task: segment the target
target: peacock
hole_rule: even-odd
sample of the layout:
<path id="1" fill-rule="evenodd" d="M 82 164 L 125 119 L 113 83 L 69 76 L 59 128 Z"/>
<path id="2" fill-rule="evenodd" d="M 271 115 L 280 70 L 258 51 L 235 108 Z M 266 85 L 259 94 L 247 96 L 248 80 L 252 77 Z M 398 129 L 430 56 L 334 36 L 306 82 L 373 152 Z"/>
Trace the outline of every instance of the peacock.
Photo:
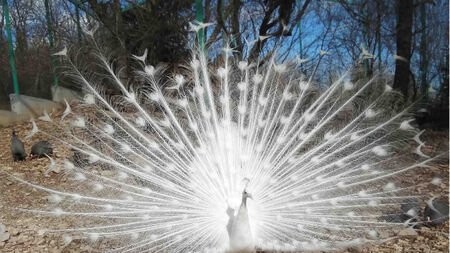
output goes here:
<path id="1" fill-rule="evenodd" d="M 166 73 L 164 67 L 148 65 L 145 55 L 133 57 L 139 66 L 131 83 L 121 75 L 120 68 L 106 58 L 94 42 L 97 74 L 76 68 L 75 60 L 66 49 L 55 54 L 63 59 L 72 70 L 68 75 L 83 85 L 85 96 L 78 102 L 67 104 L 60 118 L 40 118 L 52 123 L 58 131 L 48 133 L 39 129 L 39 122 L 32 121 L 32 134 L 39 132 L 54 143 L 85 157 L 76 162 L 68 156 L 52 160 L 51 166 L 62 168 L 67 179 L 65 186 L 47 187 L 15 177 L 20 182 L 48 194 L 48 203 L 39 209 L 23 207 L 18 209 L 36 215 L 47 215 L 59 221 L 60 227 L 46 228 L 44 223 L 40 232 L 60 235 L 66 245 L 75 240 L 109 252 L 213 252 L 267 250 L 336 250 L 359 245 L 377 244 L 388 239 L 383 232 L 401 228 L 410 223 L 381 220 L 382 213 L 402 213 L 401 204 L 412 198 L 425 197 L 410 191 L 412 187 L 398 183 L 398 177 L 416 168 L 426 168 L 433 159 L 421 151 L 425 143 L 419 138 L 423 132 L 415 128 L 410 112 L 413 106 L 398 106 L 399 94 L 388 85 L 388 81 L 381 72 L 369 78 L 359 77 L 357 66 L 333 79 L 331 83 L 320 83 L 316 73 L 322 57 L 332 57 L 322 51 L 311 75 L 305 76 L 296 66 L 305 59 L 279 62 L 275 53 L 265 61 L 246 62 L 230 56 L 232 49 L 228 46 L 222 47 L 223 65 L 210 63 L 204 51 L 196 49 L 177 74 Z M 106 75 L 120 92 L 121 96 L 107 96 L 97 82 Z M 76 219 L 69 228 L 65 221 Z M 405 152 L 405 147 L 412 147 L 411 152 Z M 94 33 L 88 33 L 94 41 Z"/>
<path id="2" fill-rule="evenodd" d="M 234 252 L 251 252 L 254 250 L 253 239 L 249 218 L 247 207 L 247 200 L 248 198 L 252 199 L 252 196 L 245 189 L 242 194 L 242 200 L 238 212 L 235 217 L 232 218 L 232 224 L 231 231 L 229 236 L 230 244 L 230 250 Z"/>

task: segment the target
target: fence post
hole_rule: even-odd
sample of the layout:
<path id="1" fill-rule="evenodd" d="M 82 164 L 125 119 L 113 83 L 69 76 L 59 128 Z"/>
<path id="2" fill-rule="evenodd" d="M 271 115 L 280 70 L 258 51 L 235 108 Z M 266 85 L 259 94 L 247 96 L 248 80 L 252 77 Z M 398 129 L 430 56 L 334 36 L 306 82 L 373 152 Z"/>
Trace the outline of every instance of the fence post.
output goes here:
<path id="1" fill-rule="evenodd" d="M 303 57 L 303 51 L 302 36 L 301 19 L 301 17 L 298 24 L 299 36 L 299 56 L 301 60 Z M 298 10 L 299 12 L 301 9 L 301 0 L 297 0 Z M 300 63 L 300 70 L 303 74 L 303 65 L 304 64 Z"/>
<path id="2" fill-rule="evenodd" d="M 12 36 L 11 31 L 9 16 L 8 5 L 7 0 L 3 0 L 3 12 L 5 17 L 7 34 L 8 40 L 8 46 L 9 50 L 10 62 L 13 80 L 14 92 L 15 94 L 19 95 L 19 88 L 16 70 L 15 64 L 14 51 L 12 40 Z"/>
<path id="3" fill-rule="evenodd" d="M 199 22 L 203 22 L 204 20 L 203 4 L 203 0 L 196 0 L 196 20 Z M 203 28 L 198 31 L 198 41 L 200 50 L 202 51 L 204 50 L 205 42 L 205 37 L 204 30 Z"/>

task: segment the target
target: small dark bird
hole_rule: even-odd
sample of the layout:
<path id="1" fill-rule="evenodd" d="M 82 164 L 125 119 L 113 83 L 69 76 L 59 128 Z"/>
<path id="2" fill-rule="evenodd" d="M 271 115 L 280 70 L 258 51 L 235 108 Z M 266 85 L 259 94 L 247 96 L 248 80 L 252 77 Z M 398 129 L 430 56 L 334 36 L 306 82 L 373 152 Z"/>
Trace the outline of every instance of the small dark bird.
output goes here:
<path id="1" fill-rule="evenodd" d="M 37 157 L 39 158 L 52 155 L 53 153 L 53 149 L 51 143 L 50 143 L 47 141 L 39 141 L 35 143 L 32 146 L 31 150 L 30 155 L 32 158 Z"/>
<path id="2" fill-rule="evenodd" d="M 25 151 L 24 145 L 22 141 L 20 140 L 16 134 L 16 131 L 13 130 L 12 132 L 11 145 L 11 151 L 14 161 L 22 161 L 26 159 L 27 155 Z"/>
<path id="3" fill-rule="evenodd" d="M 434 200 L 428 202 L 426 207 L 425 208 L 424 212 L 424 216 L 426 224 L 433 226 L 435 226 L 444 223 L 449 217 L 449 205 L 445 202 L 439 199 L 432 199 Z"/>

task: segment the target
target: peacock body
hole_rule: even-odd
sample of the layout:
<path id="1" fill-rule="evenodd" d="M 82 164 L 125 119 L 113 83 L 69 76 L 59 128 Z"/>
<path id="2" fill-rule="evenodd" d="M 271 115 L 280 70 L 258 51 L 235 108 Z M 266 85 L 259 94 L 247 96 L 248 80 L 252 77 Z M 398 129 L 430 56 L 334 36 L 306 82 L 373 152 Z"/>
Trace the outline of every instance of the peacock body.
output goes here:
<path id="1" fill-rule="evenodd" d="M 46 228 L 43 232 L 61 234 L 66 245 L 76 238 L 97 247 L 107 246 L 111 252 L 220 252 L 230 250 L 332 250 L 357 245 L 381 242 L 381 232 L 403 226 L 403 222 L 387 222 L 378 218 L 387 210 L 396 210 L 403 200 L 411 198 L 411 192 L 395 183 L 395 177 L 417 167 L 424 166 L 432 159 L 422 153 L 421 133 L 411 125 L 407 109 L 395 110 L 387 105 L 398 96 L 379 75 L 367 80 L 351 80 L 350 71 L 338 78 L 326 88 L 299 74 L 293 63 L 277 63 L 274 58 L 263 65 L 244 61 L 234 62 L 229 56 L 229 48 L 224 48 L 224 65 L 212 71 L 204 53 L 194 54 L 184 72 L 175 76 L 162 86 L 163 70 L 146 64 L 145 57 L 135 57 L 143 68 L 136 74 L 145 85 L 126 85 L 105 57 L 99 55 L 99 61 L 116 86 L 122 93 L 122 97 L 106 98 L 91 80 L 92 76 L 74 68 L 74 77 L 83 84 L 87 94 L 75 111 L 68 105 L 60 120 L 51 119 L 58 128 L 66 129 L 65 136 L 46 135 L 85 157 L 83 166 L 64 160 L 52 164 L 63 168 L 71 184 L 60 189 L 53 189 L 18 180 L 49 194 L 49 205 L 39 210 L 21 209 L 27 211 L 50 215 L 61 220 L 61 228 Z M 415 143 L 414 156 L 410 159 L 398 152 L 407 143 Z M 67 216 L 80 219 L 79 225 L 69 229 L 63 223 Z M 247 191 L 252 193 L 254 199 L 247 204 Z M 227 214 L 227 209 L 238 210 L 236 215 Z M 409 164 L 397 162 L 407 159 Z M 248 177 L 248 185 L 241 184 Z M 69 56 L 66 61 L 74 66 Z"/>
<path id="2" fill-rule="evenodd" d="M 229 236 L 230 244 L 230 250 L 234 252 L 252 252 L 254 249 L 253 239 L 247 207 L 247 198 L 252 197 L 245 190 L 242 195 L 242 200 L 238 212 L 234 218 L 232 219 L 232 223 L 231 232 Z"/>

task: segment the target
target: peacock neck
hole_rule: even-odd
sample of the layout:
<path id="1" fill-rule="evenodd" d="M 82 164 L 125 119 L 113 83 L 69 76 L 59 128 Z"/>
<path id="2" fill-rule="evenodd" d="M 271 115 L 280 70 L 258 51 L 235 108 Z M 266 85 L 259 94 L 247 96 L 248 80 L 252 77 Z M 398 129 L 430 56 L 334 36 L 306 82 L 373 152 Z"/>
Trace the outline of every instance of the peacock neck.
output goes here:
<path id="1" fill-rule="evenodd" d="M 241 207 L 246 207 L 247 197 L 245 194 L 243 194 L 241 203 Z"/>

